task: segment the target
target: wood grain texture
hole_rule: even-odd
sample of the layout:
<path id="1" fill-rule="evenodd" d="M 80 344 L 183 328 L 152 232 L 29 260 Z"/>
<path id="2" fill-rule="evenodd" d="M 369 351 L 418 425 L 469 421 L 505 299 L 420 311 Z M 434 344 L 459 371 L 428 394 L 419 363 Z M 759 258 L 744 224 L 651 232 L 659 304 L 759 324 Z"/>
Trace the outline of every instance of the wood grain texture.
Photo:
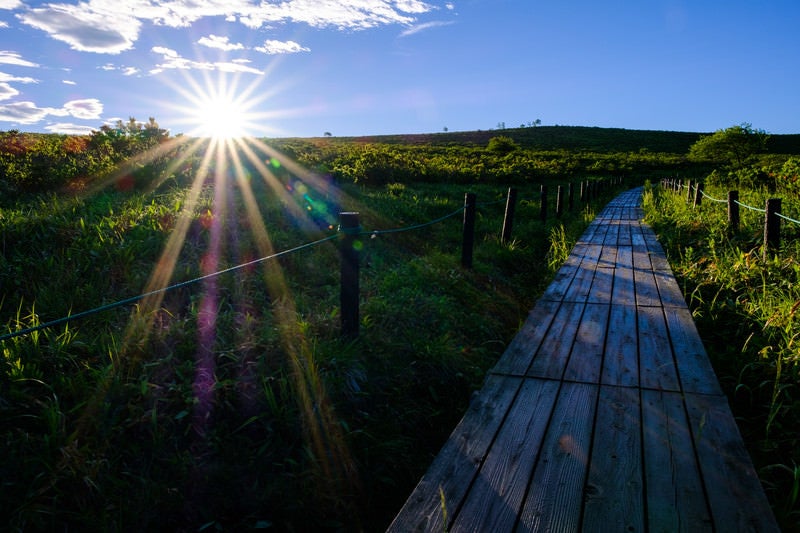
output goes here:
<path id="1" fill-rule="evenodd" d="M 564 383 L 551 419 L 551 423 L 541 449 L 540 456 L 533 474 L 525 503 L 520 516 L 519 529 L 523 531 L 577 531 L 582 510 L 584 484 L 587 472 L 598 386 L 573 383 Z"/>
<path id="2" fill-rule="evenodd" d="M 406 503 L 389 527 L 389 531 L 404 533 L 414 531 L 445 531 L 445 526 L 440 493 L 445 497 L 444 505 L 451 513 L 458 508 L 474 480 L 499 428 L 522 385 L 522 379 L 510 377 L 489 376 L 483 389 L 476 397 L 469 409 L 408 499 Z"/>
<path id="3" fill-rule="evenodd" d="M 644 485 L 642 466 L 641 423 L 639 405 L 639 390 L 632 388 L 603 386 L 600 390 L 588 480 L 584 492 L 584 511 L 582 531 L 616 531 L 620 532 L 643 531 L 645 522 Z"/>
<path id="4" fill-rule="evenodd" d="M 712 531 L 711 518 L 703 488 L 703 484 L 695 457 L 692 441 L 680 393 L 648 390 L 642 390 L 642 419 L 648 522 L 650 531 L 668 533 L 678 531 L 695 532 Z"/>
<path id="5" fill-rule="evenodd" d="M 511 531 L 516 522 L 531 472 L 537 459 L 559 389 L 559 382 L 544 380 L 526 380 L 519 395 L 488 454 L 460 512 L 450 527 L 450 532 L 465 531 Z"/>

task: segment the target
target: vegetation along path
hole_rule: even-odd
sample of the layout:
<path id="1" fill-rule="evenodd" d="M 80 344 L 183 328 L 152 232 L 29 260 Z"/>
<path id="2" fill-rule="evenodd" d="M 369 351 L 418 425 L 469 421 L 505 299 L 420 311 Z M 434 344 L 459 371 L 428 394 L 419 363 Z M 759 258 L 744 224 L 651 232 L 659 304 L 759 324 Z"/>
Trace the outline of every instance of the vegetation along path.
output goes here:
<path id="1" fill-rule="evenodd" d="M 554 280 L 486 380 L 485 385 L 391 525 L 389 531 L 718 531 L 775 531 L 779 530 L 691 317 L 656 236 L 641 220 L 641 189 L 633 189 L 612 200 L 583 234 Z"/>

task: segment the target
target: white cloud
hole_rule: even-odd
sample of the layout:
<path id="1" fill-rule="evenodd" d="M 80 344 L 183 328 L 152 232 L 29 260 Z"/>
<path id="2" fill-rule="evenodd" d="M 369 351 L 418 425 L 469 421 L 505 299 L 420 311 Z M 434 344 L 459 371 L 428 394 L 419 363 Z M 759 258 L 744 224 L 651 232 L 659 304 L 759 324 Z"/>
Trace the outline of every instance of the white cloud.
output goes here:
<path id="1" fill-rule="evenodd" d="M 43 119 L 50 114 L 58 114 L 52 111 L 58 111 L 51 108 L 39 108 L 33 102 L 26 101 L 0 105 L 0 121 L 10 122 L 24 124 L 33 124 Z"/>
<path id="2" fill-rule="evenodd" d="M 220 71 L 227 72 L 234 72 L 258 74 L 263 74 L 263 72 L 257 69 L 248 66 L 241 61 L 219 62 L 201 62 L 195 61 L 182 57 L 174 50 L 164 47 L 157 46 L 150 49 L 154 52 L 162 56 L 163 62 L 156 65 L 156 68 L 150 71 L 150 74 L 157 74 L 167 69 Z"/>
<path id="3" fill-rule="evenodd" d="M 198 44 L 212 48 L 214 48 L 226 51 L 244 49 L 244 46 L 240 43 L 230 43 L 228 37 L 227 37 L 212 34 L 207 37 L 203 37 L 198 40 Z"/>
<path id="4" fill-rule="evenodd" d="M 73 86 L 78 84 L 75 81 L 71 80 L 62 80 L 62 83 L 67 85 L 71 85 Z"/>
<path id="5" fill-rule="evenodd" d="M 0 64 L 8 64 L 20 66 L 33 67 L 38 67 L 39 65 L 35 63 L 22 59 L 21 55 L 17 53 L 9 51 L 0 51 Z"/>
<path id="6" fill-rule="evenodd" d="M 125 67 L 121 69 L 124 76 L 130 76 L 138 74 L 140 71 L 138 68 L 134 67 Z"/>
<path id="7" fill-rule="evenodd" d="M 85 126 L 68 123 L 56 123 L 44 127 L 44 129 L 49 131 L 52 133 L 75 135 L 87 135 L 98 129 L 89 126 Z"/>
<path id="8" fill-rule="evenodd" d="M 76 5 L 64 4 L 45 4 L 45 7 L 31 9 L 17 16 L 23 23 L 46 32 L 53 38 L 67 43 L 73 49 L 86 52 L 117 54 L 133 47 L 133 43 L 137 40 L 141 26 L 139 19 L 112 3 L 106 5 L 104 0 L 80 3 Z"/>
<path id="9" fill-rule="evenodd" d="M 9 27 L 8 23 L 4 21 L 0 21 L 0 28 L 9 28 Z"/>
<path id="10" fill-rule="evenodd" d="M 0 9 L 15 9 L 23 6 L 22 2 L 19 0 L 0 0 Z"/>
<path id="11" fill-rule="evenodd" d="M 446 26 L 453 24 L 453 21 L 434 21 L 425 23 L 412 26 L 400 33 L 400 37 L 406 37 L 429 29 Z"/>
<path id="12" fill-rule="evenodd" d="M 14 76 L 0 71 L 0 82 L 8 82 L 31 83 L 38 83 L 38 80 L 30 77 L 22 77 Z"/>
<path id="13" fill-rule="evenodd" d="M 64 104 L 63 109 L 70 115 L 76 118 L 86 120 L 99 119 L 103 111 L 103 104 L 97 99 L 83 99 L 70 101 Z"/>
<path id="14" fill-rule="evenodd" d="M 9 84 L 4 82 L 0 82 L 0 100 L 6 100 L 18 95 L 19 91 L 10 86 Z"/>
<path id="15" fill-rule="evenodd" d="M 303 52 L 310 52 L 310 49 L 299 44 L 293 41 L 266 40 L 263 46 L 254 48 L 255 50 L 263 53 L 272 55 L 277 54 L 283 54 Z"/>

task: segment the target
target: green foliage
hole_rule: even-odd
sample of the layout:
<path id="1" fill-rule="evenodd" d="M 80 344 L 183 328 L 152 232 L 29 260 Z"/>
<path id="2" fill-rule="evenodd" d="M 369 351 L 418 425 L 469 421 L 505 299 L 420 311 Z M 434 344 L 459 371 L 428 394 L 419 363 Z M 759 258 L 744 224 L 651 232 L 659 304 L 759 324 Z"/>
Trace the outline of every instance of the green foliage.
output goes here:
<path id="1" fill-rule="evenodd" d="M 489 151 L 501 154 L 507 154 L 519 149 L 519 146 L 515 143 L 513 139 L 507 136 L 497 136 L 490 139 L 488 143 L 487 148 Z"/>
<path id="2" fill-rule="evenodd" d="M 717 131 L 713 134 L 702 137 L 690 147 L 688 156 L 690 160 L 700 162 L 708 162 L 726 165 L 734 169 L 740 169 L 752 161 L 754 155 L 761 152 L 765 149 L 768 136 L 763 130 L 755 130 L 748 122 Z"/>

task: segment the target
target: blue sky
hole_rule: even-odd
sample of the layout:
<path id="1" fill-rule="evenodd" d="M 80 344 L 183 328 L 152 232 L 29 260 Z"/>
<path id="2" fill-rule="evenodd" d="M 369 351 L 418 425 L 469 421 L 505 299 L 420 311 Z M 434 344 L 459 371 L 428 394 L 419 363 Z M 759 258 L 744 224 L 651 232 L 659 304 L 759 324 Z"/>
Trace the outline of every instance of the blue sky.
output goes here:
<path id="1" fill-rule="evenodd" d="M 80 133 L 133 116 L 144 122 L 151 116 L 173 133 L 205 134 L 220 126 L 220 114 L 240 132 L 258 136 L 369 135 L 470 130 L 520 126 L 540 119 L 543 125 L 569 125 L 707 132 L 746 122 L 772 133 L 800 133 L 800 1 L 635 0 L 600 1 L 472 0 L 432 1 L 423 0 L 98 0 L 39 2 L 20 0 L 0 0 L 0 130 Z"/>

